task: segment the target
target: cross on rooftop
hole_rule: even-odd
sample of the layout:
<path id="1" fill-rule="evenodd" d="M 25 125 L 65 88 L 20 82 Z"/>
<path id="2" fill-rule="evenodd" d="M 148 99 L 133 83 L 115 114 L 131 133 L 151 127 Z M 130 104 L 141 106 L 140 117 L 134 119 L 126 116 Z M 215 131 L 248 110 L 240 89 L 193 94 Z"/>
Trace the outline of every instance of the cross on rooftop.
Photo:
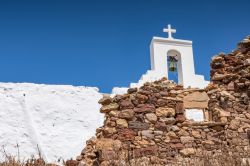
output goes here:
<path id="1" fill-rule="evenodd" d="M 164 28 L 163 31 L 163 32 L 167 32 L 168 34 L 168 38 L 172 38 L 170 39 L 174 38 L 172 37 L 172 33 L 176 33 L 176 29 L 171 29 L 171 25 L 169 24 L 168 23 L 168 28 Z"/>

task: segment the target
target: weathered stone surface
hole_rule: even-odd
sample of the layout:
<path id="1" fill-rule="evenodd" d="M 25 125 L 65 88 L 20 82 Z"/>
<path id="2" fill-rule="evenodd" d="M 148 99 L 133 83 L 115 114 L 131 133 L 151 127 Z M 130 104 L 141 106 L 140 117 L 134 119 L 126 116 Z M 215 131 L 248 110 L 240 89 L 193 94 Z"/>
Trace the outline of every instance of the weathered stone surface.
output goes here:
<path id="1" fill-rule="evenodd" d="M 158 148 L 155 146 L 150 146 L 150 147 L 135 149 L 134 148 L 133 155 L 135 158 L 144 156 L 153 155 L 157 155 L 158 153 Z"/>
<path id="2" fill-rule="evenodd" d="M 134 107 L 134 112 L 139 113 L 144 113 L 155 112 L 155 106 L 151 104 L 142 104 L 138 105 L 135 109 Z"/>
<path id="3" fill-rule="evenodd" d="M 183 102 L 179 102 L 177 103 L 176 104 L 176 108 L 175 109 L 177 114 L 181 114 L 184 113 L 184 106 Z"/>
<path id="4" fill-rule="evenodd" d="M 175 110 L 172 108 L 164 107 L 160 107 L 156 109 L 156 115 L 158 116 L 171 117 L 175 116 Z"/>
<path id="5" fill-rule="evenodd" d="M 112 134 L 116 133 L 116 131 L 117 131 L 115 127 L 104 127 L 103 131 L 104 135 L 109 136 L 114 135 Z"/>
<path id="6" fill-rule="evenodd" d="M 142 132 L 141 130 L 141 135 L 147 138 L 152 139 L 154 138 L 154 135 L 152 130 L 143 130 Z"/>
<path id="7" fill-rule="evenodd" d="M 96 149 L 101 150 L 113 150 L 118 151 L 122 146 L 122 145 L 121 141 L 117 140 L 110 139 L 106 138 L 100 138 L 102 139 L 97 139 L 96 142 L 95 147 L 96 145 Z"/>
<path id="8" fill-rule="evenodd" d="M 171 148 L 180 150 L 184 148 L 184 145 L 180 143 L 172 144 L 174 143 L 170 144 L 170 146 Z"/>
<path id="9" fill-rule="evenodd" d="M 174 117 L 169 117 L 171 118 L 165 118 L 163 119 L 166 124 L 168 125 L 173 124 L 171 125 L 175 124 L 176 120 Z"/>
<path id="10" fill-rule="evenodd" d="M 198 139 L 202 137 L 199 131 L 197 131 L 193 130 L 191 133 L 194 138 L 198 138 Z"/>
<path id="11" fill-rule="evenodd" d="M 182 123 L 183 122 L 186 120 L 185 116 L 182 114 L 178 114 L 176 117 L 176 122 Z"/>
<path id="12" fill-rule="evenodd" d="M 134 111 L 131 109 L 124 109 L 126 110 L 121 110 L 123 111 L 119 112 L 118 116 L 121 118 L 130 120 L 131 119 L 134 117 Z"/>
<path id="13" fill-rule="evenodd" d="M 229 127 L 230 129 L 235 130 L 239 128 L 240 126 L 240 120 L 237 120 L 235 119 L 231 121 Z"/>
<path id="14" fill-rule="evenodd" d="M 161 122 L 157 122 L 155 125 L 155 127 L 157 130 L 166 131 L 168 130 L 168 127 L 165 123 Z"/>
<path id="15" fill-rule="evenodd" d="M 230 112 L 228 112 L 218 108 L 217 109 L 216 107 L 214 111 L 218 112 L 218 116 L 221 117 L 229 117 L 230 116 Z"/>
<path id="16" fill-rule="evenodd" d="M 99 156 L 99 160 L 103 161 L 106 160 L 115 160 L 119 158 L 119 157 L 116 151 L 110 150 L 102 150 L 101 152 L 100 150 Z"/>
<path id="17" fill-rule="evenodd" d="M 120 106 L 116 103 L 110 103 L 112 104 L 102 106 L 100 110 L 101 113 L 108 113 L 113 110 L 117 110 L 119 107 Z"/>
<path id="18" fill-rule="evenodd" d="M 187 148 L 180 150 L 180 154 L 181 154 L 186 157 L 186 156 L 190 156 L 195 154 L 195 149 L 193 148 Z"/>
<path id="19" fill-rule="evenodd" d="M 135 135 L 136 137 L 136 131 L 135 133 L 132 129 L 126 128 L 119 130 L 118 135 L 118 139 L 122 141 L 129 141 L 134 140 Z"/>
<path id="20" fill-rule="evenodd" d="M 110 96 L 104 95 L 103 98 L 98 101 L 99 104 L 106 105 L 110 104 L 112 102 L 112 98 Z"/>
<path id="21" fill-rule="evenodd" d="M 146 102 L 148 99 L 149 98 L 145 95 L 143 95 L 138 93 L 137 92 L 136 97 L 139 101 Z"/>
<path id="22" fill-rule="evenodd" d="M 180 139 L 182 144 L 190 143 L 194 141 L 194 137 L 186 136 L 181 136 Z"/>
<path id="23" fill-rule="evenodd" d="M 129 124 L 129 128 L 134 129 L 145 130 L 149 128 L 149 124 L 148 123 L 144 123 L 135 121 L 129 121 L 128 124 Z"/>
<path id="24" fill-rule="evenodd" d="M 157 116 L 153 113 L 147 113 L 145 116 L 148 121 L 152 123 L 155 123 L 157 120 Z"/>
<path id="25" fill-rule="evenodd" d="M 129 95 L 130 94 L 137 92 L 137 88 L 129 88 L 128 91 Z"/>
<path id="26" fill-rule="evenodd" d="M 122 100 L 120 103 L 120 108 L 121 110 L 126 109 L 133 109 L 134 107 L 133 103 L 129 100 Z"/>
<path id="27" fill-rule="evenodd" d="M 126 120 L 124 119 L 117 119 L 116 121 L 117 127 L 122 128 L 127 128 L 128 126 L 128 124 Z"/>
<path id="28" fill-rule="evenodd" d="M 203 109 L 208 107 L 208 103 L 209 99 L 208 94 L 207 96 L 206 92 L 194 92 L 188 95 L 183 98 L 184 104 L 184 108 L 194 108 Z"/>

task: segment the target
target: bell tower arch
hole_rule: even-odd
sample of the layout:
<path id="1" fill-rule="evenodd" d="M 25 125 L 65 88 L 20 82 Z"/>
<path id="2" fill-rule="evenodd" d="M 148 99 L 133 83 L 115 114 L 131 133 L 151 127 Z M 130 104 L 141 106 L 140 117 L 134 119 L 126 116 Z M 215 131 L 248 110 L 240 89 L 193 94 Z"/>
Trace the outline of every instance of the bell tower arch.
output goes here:
<path id="1" fill-rule="evenodd" d="M 168 76 L 172 73 L 171 72 L 177 73 L 178 77 L 177 76 L 178 82 L 176 83 L 181 84 L 183 84 L 183 80 L 182 63 L 181 56 L 180 52 L 179 52 L 176 50 L 169 50 L 166 55 L 167 57 L 167 70 L 166 68 L 167 72 L 167 78 L 171 79 L 170 78 L 170 76 Z M 174 70 L 176 71 L 173 71 Z"/>

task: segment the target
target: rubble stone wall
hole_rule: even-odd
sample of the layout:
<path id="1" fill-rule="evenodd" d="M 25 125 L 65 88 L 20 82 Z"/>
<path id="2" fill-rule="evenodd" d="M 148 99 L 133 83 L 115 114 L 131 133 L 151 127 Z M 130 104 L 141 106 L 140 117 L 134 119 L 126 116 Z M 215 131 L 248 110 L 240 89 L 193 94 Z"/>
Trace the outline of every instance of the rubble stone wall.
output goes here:
<path id="1" fill-rule="evenodd" d="M 247 38 L 240 42 L 237 49 L 228 55 L 222 53 L 212 58 L 211 67 L 211 83 L 206 89 L 183 89 L 183 87 L 165 79 L 160 80 L 153 83 L 147 83 L 139 89 L 133 88 L 129 89 L 127 94 L 122 95 L 118 95 L 113 98 L 106 96 L 98 102 L 103 105 L 99 112 L 105 113 L 105 119 L 103 127 L 96 129 L 96 136 L 88 141 L 86 146 L 81 155 L 77 157 L 77 162 L 82 165 L 129 165 L 133 166 L 146 165 L 188 165 L 196 163 L 192 165 L 204 165 L 204 163 L 211 165 L 225 165 L 226 161 L 234 165 L 250 165 L 250 109 L 249 105 L 250 89 L 250 37 Z M 205 122 L 196 122 L 185 118 L 185 108 L 194 108 L 203 109 L 205 118 Z"/>

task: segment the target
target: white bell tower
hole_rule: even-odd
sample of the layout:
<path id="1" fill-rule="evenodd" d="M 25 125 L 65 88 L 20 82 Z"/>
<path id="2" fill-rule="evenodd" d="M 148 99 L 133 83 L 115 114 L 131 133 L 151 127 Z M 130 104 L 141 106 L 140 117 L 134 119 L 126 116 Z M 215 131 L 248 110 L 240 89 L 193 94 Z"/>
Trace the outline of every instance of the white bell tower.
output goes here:
<path id="1" fill-rule="evenodd" d="M 195 69 L 194 65 L 193 54 L 192 41 L 186 40 L 175 39 L 172 37 L 172 33 L 176 33 L 176 29 L 171 29 L 171 25 L 168 25 L 168 28 L 164 28 L 163 31 L 168 33 L 168 38 L 158 37 L 153 37 L 150 46 L 151 69 L 147 71 L 147 73 L 142 76 L 138 83 L 132 83 L 129 87 L 138 87 L 142 86 L 146 82 L 151 82 L 162 78 L 163 76 L 168 78 L 169 68 L 167 59 L 170 55 L 170 57 L 175 57 L 177 60 L 178 83 L 183 85 L 184 87 L 203 88 L 208 85 L 209 81 L 205 81 L 204 76 L 195 74 Z"/>

